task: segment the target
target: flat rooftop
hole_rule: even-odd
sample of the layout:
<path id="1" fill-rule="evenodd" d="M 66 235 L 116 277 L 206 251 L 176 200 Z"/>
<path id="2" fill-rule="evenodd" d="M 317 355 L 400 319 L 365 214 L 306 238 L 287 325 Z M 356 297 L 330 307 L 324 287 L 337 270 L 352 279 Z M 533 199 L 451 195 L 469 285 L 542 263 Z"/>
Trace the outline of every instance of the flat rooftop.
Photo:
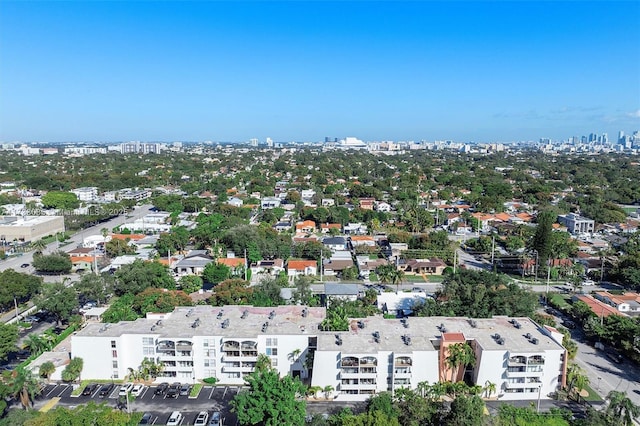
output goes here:
<path id="1" fill-rule="evenodd" d="M 133 334 L 172 338 L 190 338 L 194 336 L 217 336 L 239 338 L 254 338 L 259 334 L 272 335 L 287 335 L 316 334 L 318 330 L 318 325 L 325 317 L 325 308 L 308 308 L 301 306 L 258 307 L 243 305 L 236 305 L 220 307 L 199 305 L 191 307 L 178 307 L 173 312 L 165 314 L 150 314 L 148 318 L 144 318 L 133 321 L 125 321 L 114 324 L 89 324 L 75 335 L 79 337 L 95 336 L 104 337 L 117 337 L 122 335 Z M 227 328 L 222 328 L 222 324 L 226 319 L 230 320 Z M 269 324 L 264 334 L 261 327 L 268 322 Z M 303 309 L 307 309 L 307 316 L 303 316 Z M 276 315 L 270 318 L 272 310 Z M 199 318 L 198 326 L 193 326 Z"/>
<path id="2" fill-rule="evenodd" d="M 21 216 L 2 216 L 0 219 L 0 225 L 5 226 L 12 226 L 16 227 L 25 226 L 31 226 L 48 222 L 62 218 L 62 216 L 25 216 L 24 218 Z"/>
<path id="3" fill-rule="evenodd" d="M 334 350 L 356 354 L 383 351 L 390 351 L 398 353 L 410 353 L 414 351 L 435 351 L 434 343 L 439 342 L 443 331 L 447 333 L 463 333 L 467 340 L 475 340 L 483 350 L 509 351 L 513 353 L 537 353 L 547 350 L 561 350 L 562 346 L 547 335 L 529 318 L 514 318 L 499 316 L 488 319 L 473 319 L 454 317 L 407 317 L 408 328 L 398 319 L 384 319 L 381 315 L 351 320 L 350 330 L 346 332 L 318 332 L 318 350 Z M 411 345 L 406 345 L 403 340 L 404 335 L 411 337 Z M 531 343 L 530 339 L 525 337 L 527 333 L 538 340 L 537 344 Z M 501 344 L 494 337 L 497 332 L 505 343 Z M 379 343 L 374 337 L 375 332 L 379 333 Z M 337 336 L 341 337 L 342 345 L 337 344 Z M 364 328 L 359 328 L 358 321 L 363 321 Z"/>

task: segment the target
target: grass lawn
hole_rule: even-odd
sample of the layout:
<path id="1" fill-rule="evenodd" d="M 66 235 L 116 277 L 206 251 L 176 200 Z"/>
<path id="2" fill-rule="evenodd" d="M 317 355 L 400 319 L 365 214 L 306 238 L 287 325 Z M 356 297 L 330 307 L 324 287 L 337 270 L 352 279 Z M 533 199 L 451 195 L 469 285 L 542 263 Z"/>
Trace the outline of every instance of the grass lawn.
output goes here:
<path id="1" fill-rule="evenodd" d="M 584 390 L 589 391 L 589 395 L 586 397 L 584 397 L 585 400 L 591 402 L 599 402 L 603 400 L 597 392 L 592 388 L 588 385 L 587 384 Z"/>
<path id="2" fill-rule="evenodd" d="M 197 398 L 204 385 L 201 383 L 196 383 L 191 389 L 189 396 L 189 398 Z"/>
<path id="3" fill-rule="evenodd" d="M 567 301 L 568 296 L 557 294 L 551 294 L 550 296 L 550 300 L 551 304 L 552 304 L 563 310 L 572 308 L 571 307 L 571 306 Z"/>

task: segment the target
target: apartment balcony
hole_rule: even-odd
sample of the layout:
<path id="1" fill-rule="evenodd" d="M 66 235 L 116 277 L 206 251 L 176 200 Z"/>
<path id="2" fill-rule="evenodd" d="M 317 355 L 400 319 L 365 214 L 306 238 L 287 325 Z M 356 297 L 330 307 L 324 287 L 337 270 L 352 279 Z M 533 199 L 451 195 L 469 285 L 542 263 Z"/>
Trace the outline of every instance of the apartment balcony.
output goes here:
<path id="1" fill-rule="evenodd" d="M 161 346 L 157 346 L 156 349 L 156 354 L 159 356 L 170 354 L 175 354 L 175 347 Z"/>
<path id="2" fill-rule="evenodd" d="M 190 351 L 178 351 L 177 350 L 176 357 L 180 358 L 181 356 L 182 358 L 187 357 L 191 358 L 192 356 L 192 352 Z"/>
<path id="3" fill-rule="evenodd" d="M 512 367 L 524 366 L 526 365 L 526 361 L 523 359 L 509 359 L 507 362 L 507 366 Z"/>
<path id="4" fill-rule="evenodd" d="M 531 373 L 530 372 L 522 371 L 507 371 L 507 377 L 510 378 L 523 378 L 531 375 Z"/>
<path id="5" fill-rule="evenodd" d="M 377 373 L 370 373 L 360 372 L 357 376 L 361 379 L 372 379 L 377 378 Z"/>
<path id="6" fill-rule="evenodd" d="M 373 367 L 362 367 L 359 369 L 359 373 L 362 374 L 377 374 L 377 369 Z"/>
<path id="7" fill-rule="evenodd" d="M 357 374 L 359 373 L 359 369 L 357 368 L 344 368 L 344 366 L 341 370 L 341 373 L 346 374 Z"/>
<path id="8" fill-rule="evenodd" d="M 256 351 L 246 351 L 244 350 L 240 352 L 243 357 L 252 357 L 257 358 L 258 356 L 258 352 Z"/>
<path id="9" fill-rule="evenodd" d="M 373 390 L 373 391 L 377 390 L 377 384 L 375 383 L 363 383 L 361 382 L 358 386 L 359 389 L 362 390 Z"/>
<path id="10" fill-rule="evenodd" d="M 222 372 L 225 373 L 250 373 L 254 371 L 254 367 L 252 366 L 223 366 L 222 368 Z"/>
<path id="11" fill-rule="evenodd" d="M 524 382 L 520 383 L 507 383 L 506 385 L 506 389 L 520 389 L 528 387 L 532 386 L 531 385 L 531 383 L 527 383 Z"/>
<path id="12" fill-rule="evenodd" d="M 411 373 L 411 369 L 409 368 L 395 368 L 394 371 L 394 375 L 408 374 L 409 376 Z"/>
<path id="13" fill-rule="evenodd" d="M 178 344 L 175 346 L 176 350 L 176 351 L 181 352 L 187 351 L 191 352 L 193 348 L 193 345 L 191 344 Z"/>
<path id="14" fill-rule="evenodd" d="M 222 347 L 222 351 L 238 351 L 240 347 L 236 342 L 235 344 L 232 342 L 225 342 Z"/>
<path id="15" fill-rule="evenodd" d="M 245 360 L 245 358 L 240 357 L 238 353 L 234 353 L 236 354 L 226 355 L 228 354 L 223 354 L 222 359 L 223 362 L 239 362 L 243 360 Z"/>
<path id="16" fill-rule="evenodd" d="M 359 384 L 342 384 L 341 382 L 340 386 L 340 390 L 342 391 L 353 390 L 358 390 L 361 388 Z"/>
<path id="17" fill-rule="evenodd" d="M 242 354 L 241 359 L 242 361 L 249 362 L 256 362 L 258 358 L 257 354 L 255 355 L 246 355 Z"/>
<path id="18" fill-rule="evenodd" d="M 352 372 L 351 373 L 342 371 L 341 373 L 340 371 L 340 378 L 345 379 L 355 379 L 360 377 L 359 373 L 355 372 L 356 373 Z"/>

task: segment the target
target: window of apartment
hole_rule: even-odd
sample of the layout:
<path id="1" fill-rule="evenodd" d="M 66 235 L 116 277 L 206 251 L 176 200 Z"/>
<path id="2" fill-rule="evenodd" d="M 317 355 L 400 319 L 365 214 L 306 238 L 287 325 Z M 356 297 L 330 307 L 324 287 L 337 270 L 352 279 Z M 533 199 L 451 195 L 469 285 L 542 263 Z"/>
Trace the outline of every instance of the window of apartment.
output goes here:
<path id="1" fill-rule="evenodd" d="M 277 346 L 278 343 L 277 342 L 278 339 L 276 338 L 267 338 L 266 341 L 266 346 Z"/>
<path id="2" fill-rule="evenodd" d="M 114 370 L 112 376 L 115 380 L 116 379 L 119 377 L 118 371 L 116 370 Z"/>
<path id="3" fill-rule="evenodd" d="M 272 367 L 277 367 L 278 365 L 278 359 L 273 357 L 271 359 L 271 363 Z"/>
<path id="4" fill-rule="evenodd" d="M 278 351 L 277 348 L 268 348 L 270 347 L 266 348 L 266 355 L 271 356 L 276 356 L 278 355 Z"/>
<path id="5" fill-rule="evenodd" d="M 154 344 L 154 338 L 152 337 L 143 337 L 142 340 L 143 345 L 148 346 L 153 346 Z"/>
<path id="6" fill-rule="evenodd" d="M 112 350 L 112 356 L 113 358 L 117 358 L 118 354 L 117 356 L 117 350 Z"/>
<path id="7" fill-rule="evenodd" d="M 118 367 L 118 362 L 119 361 L 115 360 L 113 361 L 112 362 L 112 368 L 117 369 Z"/>
<path id="8" fill-rule="evenodd" d="M 215 369 L 204 369 L 203 374 L 204 372 L 204 377 L 215 377 L 216 375 Z"/>
<path id="9" fill-rule="evenodd" d="M 111 340 L 111 348 L 116 348 L 116 342 L 115 340 Z"/>
<path id="10" fill-rule="evenodd" d="M 151 356 L 155 355 L 155 348 L 153 347 L 143 347 L 143 355 L 146 356 Z"/>
<path id="11" fill-rule="evenodd" d="M 204 352 L 204 356 L 207 357 L 215 357 L 215 350 L 213 349 L 205 349 Z"/>
<path id="12" fill-rule="evenodd" d="M 215 367 L 215 359 L 204 359 L 204 367 Z"/>

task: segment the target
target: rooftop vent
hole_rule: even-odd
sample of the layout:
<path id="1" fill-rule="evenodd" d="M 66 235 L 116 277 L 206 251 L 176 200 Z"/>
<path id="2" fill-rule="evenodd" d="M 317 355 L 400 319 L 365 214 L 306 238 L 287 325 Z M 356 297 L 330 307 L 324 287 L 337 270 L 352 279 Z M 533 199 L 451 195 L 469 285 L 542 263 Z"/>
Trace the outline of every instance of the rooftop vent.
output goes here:
<path id="1" fill-rule="evenodd" d="M 306 306 L 302 311 L 302 317 L 305 318 L 308 316 L 308 309 Z"/>
<path id="2" fill-rule="evenodd" d="M 374 340 L 377 343 L 381 342 L 380 341 L 380 333 L 377 331 L 376 330 L 373 334 Z"/>
<path id="3" fill-rule="evenodd" d="M 365 328 L 365 324 L 364 321 L 360 320 L 357 322 L 358 328 L 363 329 Z"/>
<path id="4" fill-rule="evenodd" d="M 155 324 L 151 326 L 151 331 L 155 331 L 155 330 L 157 326 Z"/>
<path id="5" fill-rule="evenodd" d="M 193 311 L 193 309 L 189 309 L 186 314 L 186 317 L 190 317 L 192 315 Z"/>
<path id="6" fill-rule="evenodd" d="M 531 343 L 535 345 L 537 345 L 539 341 L 537 338 L 533 338 L 532 340 L 531 338 Z"/>
<path id="7" fill-rule="evenodd" d="M 521 324 L 516 320 L 514 320 L 513 323 L 514 327 L 518 329 L 522 328 L 521 327 Z"/>
<path id="8" fill-rule="evenodd" d="M 241 316 L 241 319 L 243 319 L 247 318 L 249 312 L 247 311 L 249 310 L 244 310 Z"/>
<path id="9" fill-rule="evenodd" d="M 262 331 L 263 333 L 266 332 L 267 329 L 269 325 L 269 322 L 264 322 L 266 323 L 263 323 L 262 327 Z"/>
<path id="10" fill-rule="evenodd" d="M 269 319 L 272 320 L 275 318 L 276 314 L 276 313 L 273 309 L 269 314 Z"/>
<path id="11" fill-rule="evenodd" d="M 197 328 L 200 324 L 200 319 L 198 318 L 193 322 L 192 327 L 193 328 Z"/>
<path id="12" fill-rule="evenodd" d="M 157 326 L 161 326 L 163 325 L 162 320 L 158 320 L 156 323 Z"/>
<path id="13" fill-rule="evenodd" d="M 224 314 L 224 310 L 221 310 L 217 315 L 217 319 L 221 319 Z"/>
<path id="14" fill-rule="evenodd" d="M 471 319 L 470 318 L 469 323 L 472 328 L 477 328 L 477 322 L 475 320 Z"/>
<path id="15" fill-rule="evenodd" d="M 108 323 L 107 323 L 103 325 L 99 330 L 100 333 L 105 331 L 112 325 Z"/>
<path id="16" fill-rule="evenodd" d="M 412 344 L 411 341 L 411 337 L 408 335 L 406 334 L 402 336 L 402 339 L 405 344 L 406 345 L 410 346 Z"/>
<path id="17" fill-rule="evenodd" d="M 499 345 L 504 345 L 505 342 L 503 338 L 499 338 L 498 337 L 497 342 Z"/>
<path id="18" fill-rule="evenodd" d="M 495 340 L 497 340 L 501 339 L 501 338 L 500 334 L 496 333 L 492 336 Z"/>
<path id="19" fill-rule="evenodd" d="M 335 335 L 336 339 L 336 345 L 341 346 L 342 344 L 342 339 L 340 335 L 338 334 Z"/>
<path id="20" fill-rule="evenodd" d="M 401 320 L 401 324 L 402 323 L 404 328 L 409 328 L 409 323 L 407 318 L 402 318 Z"/>
<path id="21" fill-rule="evenodd" d="M 221 327 L 224 329 L 228 328 L 229 324 L 229 320 L 228 318 L 226 319 L 222 322 Z"/>
<path id="22" fill-rule="evenodd" d="M 527 333 L 523 336 L 527 339 L 531 339 L 532 337 L 530 333 Z"/>

